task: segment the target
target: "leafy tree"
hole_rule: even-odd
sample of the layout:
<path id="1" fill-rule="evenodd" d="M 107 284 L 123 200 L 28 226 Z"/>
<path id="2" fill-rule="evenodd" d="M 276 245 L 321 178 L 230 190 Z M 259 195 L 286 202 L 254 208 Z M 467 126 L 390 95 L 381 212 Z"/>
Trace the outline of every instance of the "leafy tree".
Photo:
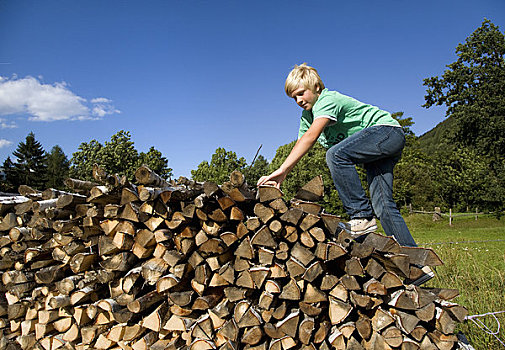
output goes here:
<path id="1" fill-rule="evenodd" d="M 57 145 L 52 148 L 50 153 L 47 156 L 47 178 L 46 187 L 51 188 L 64 189 L 64 181 L 68 176 L 70 163 L 67 157 L 63 151 L 60 146 Z"/>
<path id="2" fill-rule="evenodd" d="M 455 143 L 461 146 L 474 148 L 478 153 L 494 157 L 500 164 L 505 156 L 505 135 L 502 131 L 505 127 L 505 35 L 490 21 L 485 19 L 480 27 L 467 38 L 465 43 L 457 45 L 456 52 L 458 57 L 457 61 L 450 64 L 441 77 L 433 77 L 424 79 L 424 85 L 427 86 L 426 102 L 423 106 L 428 108 L 434 105 L 444 105 L 448 106 L 446 115 L 454 117 L 456 121 L 451 137 Z"/>
<path id="3" fill-rule="evenodd" d="M 137 168 L 142 165 L 145 164 L 149 166 L 149 168 L 159 175 L 165 178 L 168 178 L 172 176 L 172 169 L 168 167 L 168 160 L 164 157 L 163 157 L 161 152 L 157 150 L 152 146 L 147 153 L 140 152 L 139 159 Z"/>
<path id="4" fill-rule="evenodd" d="M 20 142 L 13 154 L 17 159 L 14 165 L 16 175 L 20 184 L 24 184 L 35 188 L 42 189 L 46 178 L 47 172 L 46 157 L 45 152 L 41 144 L 36 140 L 33 132 L 30 132 L 27 136 L 24 142 Z"/>
<path id="5" fill-rule="evenodd" d="M 85 142 L 80 144 L 77 152 L 73 153 L 73 157 L 71 159 L 70 176 L 76 178 L 84 180 L 92 180 L 92 172 L 94 163 L 101 164 L 101 150 L 104 146 L 97 141 L 93 140 L 88 143 Z"/>
<path id="6" fill-rule="evenodd" d="M 399 207 L 414 203 L 417 206 L 434 206 L 434 193 L 433 182 L 431 177 L 433 173 L 433 162 L 427 154 L 418 148 L 419 138 L 417 138 L 411 128 L 414 124 L 413 117 L 404 117 L 404 112 L 394 112 L 391 116 L 398 121 L 404 130 L 406 139 L 406 145 L 403 151 L 401 159 L 395 167 L 394 172 L 395 181 L 394 182 L 393 197 Z"/>
<path id="7" fill-rule="evenodd" d="M 191 170 L 192 178 L 196 181 L 212 181 L 221 184 L 224 182 L 229 180 L 229 176 L 232 171 L 237 170 L 244 172 L 244 170 L 247 164 L 245 158 L 242 157 L 238 158 L 235 152 L 227 151 L 223 148 L 217 148 L 214 154 L 212 155 L 210 163 L 206 161 L 201 162 L 196 170 Z"/>
<path id="8" fill-rule="evenodd" d="M 416 139 L 416 137 L 410 126 L 414 125 L 413 117 L 404 117 L 404 112 L 396 112 L 391 114 L 391 116 L 399 122 L 402 127 L 405 134 L 406 140 L 406 145 L 408 146 L 412 144 L 413 144 Z"/>
<path id="9" fill-rule="evenodd" d="M 430 207 L 440 203 L 436 203 L 434 186 L 432 178 L 434 171 L 433 161 L 424 153 L 408 145 L 404 150 L 402 157 L 394 169 L 394 182 L 393 197 L 399 207 L 413 204 L 417 207 Z"/>
<path id="10" fill-rule="evenodd" d="M 5 178 L 1 182 L 1 189 L 0 191 L 10 193 L 16 193 L 17 189 L 20 184 L 18 178 L 16 174 L 16 169 L 9 155 L 3 163 L 3 169 L 5 174 Z"/>
<path id="11" fill-rule="evenodd" d="M 441 77 L 432 77 L 424 80 L 427 90 L 424 107 L 428 108 L 434 105 L 447 105 L 446 115 L 454 119 L 451 130 L 445 134 L 453 144 L 462 149 L 468 148 L 487 159 L 489 171 L 486 177 L 504 184 L 503 164 L 505 160 L 505 134 L 501 131 L 505 130 L 505 35 L 490 21 L 485 19 L 480 27 L 475 30 L 466 40 L 465 44 L 459 44 L 456 49 L 458 60 L 447 66 L 448 68 Z M 498 191 L 490 188 L 487 194 L 491 191 L 497 197 L 494 201 L 497 208 L 505 203 L 505 190 Z M 475 158 L 469 157 L 465 159 L 471 164 L 475 163 Z M 489 200 L 487 204 L 493 203 Z"/>
<path id="12" fill-rule="evenodd" d="M 486 158 L 477 154 L 474 150 L 466 148 L 454 150 L 450 149 L 437 151 L 433 156 L 434 170 L 432 174 L 432 182 L 434 186 L 433 192 L 438 196 L 441 204 L 449 208 L 463 210 L 467 207 L 491 208 L 495 207 L 500 197 L 489 196 L 490 190 L 498 186 L 499 179 L 489 172 L 489 163 Z"/>
<path id="13" fill-rule="evenodd" d="M 129 179 L 134 179 L 134 174 L 139 164 L 139 152 L 134 148 L 134 143 L 131 139 L 130 132 L 122 130 L 112 136 L 110 141 L 105 141 L 104 147 L 101 148 L 99 153 L 100 159 L 100 165 L 109 173 L 124 175 Z"/>
<path id="14" fill-rule="evenodd" d="M 125 175 L 128 179 L 133 180 L 135 172 L 140 165 L 145 164 L 152 168 L 159 175 L 165 178 L 172 176 L 172 169 L 168 167 L 168 161 L 162 154 L 153 147 L 146 153 L 140 153 L 135 149 L 130 132 L 122 130 L 112 136 L 110 141 L 106 141 L 104 145 L 95 140 L 93 140 L 88 143 L 83 143 L 79 146 L 78 151 L 73 154 L 71 161 L 70 176 L 82 179 L 92 180 L 92 174 L 93 164 L 97 163 L 107 172 L 113 174 Z"/>

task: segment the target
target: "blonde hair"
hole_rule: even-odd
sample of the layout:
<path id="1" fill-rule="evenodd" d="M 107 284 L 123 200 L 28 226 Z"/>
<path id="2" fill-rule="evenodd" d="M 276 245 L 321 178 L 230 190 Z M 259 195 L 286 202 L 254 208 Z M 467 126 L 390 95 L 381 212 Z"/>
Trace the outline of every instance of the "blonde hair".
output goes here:
<path id="1" fill-rule="evenodd" d="M 305 62 L 299 65 L 295 65 L 289 74 L 286 80 L 285 85 L 285 91 L 288 96 L 292 98 L 292 93 L 301 86 L 314 92 L 319 92 L 325 88 L 324 84 L 321 79 L 316 69 L 312 67 L 307 65 Z"/>

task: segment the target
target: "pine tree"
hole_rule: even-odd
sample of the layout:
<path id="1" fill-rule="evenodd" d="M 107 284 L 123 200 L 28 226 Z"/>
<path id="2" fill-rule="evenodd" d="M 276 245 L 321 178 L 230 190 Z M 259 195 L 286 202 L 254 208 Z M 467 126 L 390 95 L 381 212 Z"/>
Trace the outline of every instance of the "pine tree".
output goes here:
<path id="1" fill-rule="evenodd" d="M 18 178 L 16 174 L 16 169 L 9 155 L 3 163 L 3 170 L 5 174 L 5 179 L 2 179 L 1 184 L 0 191 L 8 193 L 15 193 L 19 185 Z"/>
<path id="2" fill-rule="evenodd" d="M 17 160 L 14 166 L 19 183 L 41 189 L 45 184 L 47 172 L 46 157 L 45 151 L 40 143 L 35 140 L 35 136 L 33 132 L 30 132 L 26 138 L 25 142 L 20 142 L 16 150 L 13 154 L 17 159 Z"/>
<path id="3" fill-rule="evenodd" d="M 60 146 L 57 145 L 52 148 L 51 152 L 47 156 L 47 178 L 46 187 L 50 188 L 63 189 L 64 187 L 64 181 L 68 176 L 70 163 L 67 157 L 63 151 Z"/>

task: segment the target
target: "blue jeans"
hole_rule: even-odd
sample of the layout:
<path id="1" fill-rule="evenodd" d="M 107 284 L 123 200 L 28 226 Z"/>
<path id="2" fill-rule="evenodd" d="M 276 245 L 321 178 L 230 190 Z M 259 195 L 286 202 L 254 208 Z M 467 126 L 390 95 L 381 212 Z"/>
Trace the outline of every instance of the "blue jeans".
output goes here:
<path id="1" fill-rule="evenodd" d="M 406 246 L 417 246 L 393 199 L 393 168 L 400 158 L 405 142 L 404 132 L 401 127 L 378 125 L 361 130 L 328 149 L 326 156 L 327 163 L 334 183 L 347 214 L 353 219 L 358 218 L 369 218 L 373 216 L 372 206 L 387 235 L 393 235 L 400 244 Z M 366 196 L 355 167 L 356 164 L 363 164 L 366 170 L 372 205 Z"/>

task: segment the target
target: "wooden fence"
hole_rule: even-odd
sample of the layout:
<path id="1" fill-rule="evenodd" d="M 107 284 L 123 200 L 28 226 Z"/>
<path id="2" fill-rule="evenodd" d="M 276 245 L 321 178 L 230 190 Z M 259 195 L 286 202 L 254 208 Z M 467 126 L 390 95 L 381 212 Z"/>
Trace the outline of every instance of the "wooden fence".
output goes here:
<path id="1" fill-rule="evenodd" d="M 476 221 L 478 220 L 478 216 L 486 214 L 486 213 L 478 211 L 478 208 L 475 209 L 475 212 L 460 213 L 454 214 L 451 208 L 449 209 L 449 213 L 442 213 L 440 207 L 435 207 L 433 211 L 424 211 L 424 208 L 420 208 L 423 210 L 413 210 L 411 205 L 409 205 L 409 213 L 412 214 L 414 213 L 419 214 L 429 214 L 433 215 L 433 220 L 436 221 L 441 219 L 444 217 L 449 217 L 449 225 L 452 226 L 453 219 L 457 217 L 474 216 Z"/>

